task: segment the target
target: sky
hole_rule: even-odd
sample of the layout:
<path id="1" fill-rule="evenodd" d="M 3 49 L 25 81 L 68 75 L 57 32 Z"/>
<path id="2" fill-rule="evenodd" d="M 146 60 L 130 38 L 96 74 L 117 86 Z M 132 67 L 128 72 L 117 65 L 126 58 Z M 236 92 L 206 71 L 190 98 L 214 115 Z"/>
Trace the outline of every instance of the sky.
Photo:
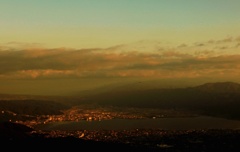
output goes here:
<path id="1" fill-rule="evenodd" d="M 186 80 L 195 79 L 200 82 L 214 81 L 239 81 L 240 56 L 239 52 L 240 46 L 240 0 L 234 0 L 135 0 L 18 0 L 0 0 L 0 93 L 6 93 L 59 94 L 91 89 L 116 84 L 124 84 L 147 80 L 158 80 L 176 82 L 171 80 Z"/>
<path id="2" fill-rule="evenodd" d="M 13 42 L 21 42 L 42 44 L 47 47 L 91 48 L 108 47 L 115 45 L 129 43 L 141 40 L 154 40 L 169 41 L 173 43 L 202 41 L 208 39 L 217 39 L 229 36 L 236 36 L 238 29 L 239 31 L 240 21 L 239 17 L 240 11 L 240 2 L 236 0 L 180 0 L 99 0 L 32 0 L 1 0 L 0 3 L 0 33 L 1 31 L 0 40 L 2 43 Z"/>

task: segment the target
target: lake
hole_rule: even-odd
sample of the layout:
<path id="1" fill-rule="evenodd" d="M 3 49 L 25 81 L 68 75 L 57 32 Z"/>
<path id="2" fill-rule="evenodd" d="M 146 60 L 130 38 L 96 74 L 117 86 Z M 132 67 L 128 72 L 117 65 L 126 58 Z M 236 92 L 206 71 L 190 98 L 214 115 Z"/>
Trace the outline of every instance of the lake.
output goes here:
<path id="1" fill-rule="evenodd" d="M 160 118 L 152 119 L 148 118 L 142 119 L 115 119 L 96 121 L 87 121 L 83 120 L 76 122 L 73 121 L 55 122 L 42 125 L 39 125 L 35 127 L 36 129 L 47 130 L 67 130 L 71 131 L 76 130 L 111 130 L 144 129 L 169 129 L 176 130 L 199 129 L 240 129 L 240 121 L 236 120 L 230 120 L 221 118 L 209 117 L 202 116 L 200 117 L 193 117 L 171 118 Z"/>

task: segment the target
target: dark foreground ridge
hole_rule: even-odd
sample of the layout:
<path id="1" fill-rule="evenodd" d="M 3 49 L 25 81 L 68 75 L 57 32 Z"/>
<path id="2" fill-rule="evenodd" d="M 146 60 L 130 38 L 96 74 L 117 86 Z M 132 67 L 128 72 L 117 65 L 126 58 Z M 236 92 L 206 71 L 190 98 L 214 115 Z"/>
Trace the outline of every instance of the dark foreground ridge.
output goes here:
<path id="1" fill-rule="evenodd" d="M 212 151 L 221 152 L 240 152 L 240 147 L 239 143 L 240 139 L 240 130 L 227 130 L 211 131 L 205 134 L 203 134 L 196 132 L 190 132 L 185 134 L 177 135 L 172 134 L 159 138 L 140 139 L 144 137 L 139 137 L 140 141 L 143 141 L 138 144 L 134 145 L 125 144 L 121 143 L 105 142 L 86 140 L 69 136 L 70 137 L 64 137 L 46 138 L 42 135 L 36 133 L 34 134 L 28 134 L 34 130 L 26 126 L 19 124 L 8 122 L 4 122 L 0 124 L 0 130 L 1 148 L 3 149 L 7 148 L 7 150 L 26 150 L 24 151 L 32 150 L 52 150 L 50 149 L 59 150 L 68 150 L 93 151 L 91 150 L 97 151 L 101 150 L 108 151 L 113 151 L 150 152 L 214 152 Z M 153 147 L 143 144 L 147 140 L 151 140 L 152 142 L 159 143 L 157 146 Z"/>
<path id="2" fill-rule="evenodd" d="M 9 150 L 13 149 L 16 150 L 52 150 L 50 149 L 59 150 L 72 150 L 70 149 L 77 150 L 83 150 L 83 149 L 88 151 L 91 150 L 107 150 L 111 151 L 115 149 L 116 150 L 124 150 L 135 151 L 148 150 L 147 148 L 141 147 L 132 146 L 123 144 L 115 143 L 101 142 L 99 141 L 85 140 L 73 137 L 64 137 L 50 138 L 46 138 L 42 135 L 35 133 L 37 134 L 29 134 L 34 130 L 26 126 L 20 124 L 8 122 L 3 122 L 1 123 L 0 124 L 0 130 L 1 148 L 6 148 Z"/>

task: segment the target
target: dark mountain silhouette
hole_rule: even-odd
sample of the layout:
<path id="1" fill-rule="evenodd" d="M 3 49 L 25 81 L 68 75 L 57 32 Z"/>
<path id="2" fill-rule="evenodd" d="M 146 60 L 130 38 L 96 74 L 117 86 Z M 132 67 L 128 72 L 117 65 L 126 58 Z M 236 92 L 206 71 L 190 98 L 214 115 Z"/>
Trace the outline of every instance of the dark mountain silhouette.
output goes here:
<path id="1" fill-rule="evenodd" d="M 5 122 L 1 122 L 0 125 L 0 137 L 2 140 L 9 141 L 18 140 L 22 140 L 26 139 L 30 137 L 27 133 L 33 131 L 33 129 L 24 125 L 10 122 L 6 121 Z"/>
<path id="2" fill-rule="evenodd" d="M 109 105 L 125 107 L 153 108 L 170 109 L 180 109 L 197 112 L 197 113 L 207 115 L 216 116 L 234 119 L 240 119 L 240 114 L 239 110 L 240 106 L 240 84 L 232 82 L 217 82 L 215 83 L 208 83 L 194 87 L 181 88 L 161 89 L 135 90 L 129 91 L 113 91 L 93 96 L 90 96 L 86 98 L 85 102 L 92 103 L 96 103 L 102 105 Z"/>
<path id="3" fill-rule="evenodd" d="M 38 150 L 63 150 L 67 151 L 71 150 L 90 151 L 106 151 L 147 152 L 194 152 L 210 152 L 214 151 L 223 152 L 229 151 L 234 152 L 238 152 L 240 148 L 239 144 L 240 136 L 240 132 L 237 130 L 219 130 L 193 131 L 189 131 L 178 133 L 171 132 L 160 137 L 154 136 L 152 138 L 147 136 L 139 136 L 140 143 L 133 145 L 125 143 L 117 143 L 109 141 L 104 141 L 86 140 L 70 136 L 66 137 L 45 137 L 43 135 L 36 133 L 31 135 L 30 132 L 35 130 L 23 125 L 10 122 L 2 122 L 0 125 L 0 129 L 1 149 L 10 151 L 19 150 L 29 151 Z M 153 147 L 144 143 L 145 140 L 149 142 L 150 141 L 157 144 Z M 165 143 L 167 144 L 160 144 Z"/>
<path id="4" fill-rule="evenodd" d="M 213 93 L 240 93 L 240 84 L 232 82 L 218 82 L 214 83 L 208 83 L 195 87 L 195 88 L 200 90 L 203 91 Z"/>
<path id="5" fill-rule="evenodd" d="M 0 130 L 1 148 L 7 148 L 7 150 L 31 150 L 35 149 L 40 150 L 52 149 L 57 150 L 76 150 L 76 148 L 78 148 L 91 151 L 94 150 L 103 150 L 112 151 L 112 149 L 124 150 L 131 151 L 147 151 L 152 150 L 148 147 L 146 147 L 139 145 L 138 147 L 130 145 L 111 142 L 107 142 L 88 140 L 77 138 L 71 136 L 65 137 L 45 137 L 44 135 L 36 133 L 32 134 L 29 133 L 35 130 L 31 128 L 21 124 L 10 122 L 0 122 Z"/>
<path id="6" fill-rule="evenodd" d="M 124 90 L 122 86 L 119 90 L 117 89 L 112 90 L 98 94 L 81 97 L 53 97 L 32 96 L 2 95 L 0 97 L 0 110 L 6 112 L 0 115 L 0 121 L 23 119 L 23 115 L 29 115 L 54 114 L 62 114 L 62 110 L 70 108 L 72 106 L 83 104 L 92 104 L 92 103 L 104 106 L 137 107 L 135 108 L 148 108 L 167 109 L 182 110 L 194 112 L 197 114 L 214 116 L 235 119 L 240 119 L 240 84 L 232 82 L 217 82 L 213 83 L 208 83 L 193 87 L 179 88 L 139 89 L 129 89 L 129 87 Z M 17 116 L 12 115 L 15 112 Z"/>

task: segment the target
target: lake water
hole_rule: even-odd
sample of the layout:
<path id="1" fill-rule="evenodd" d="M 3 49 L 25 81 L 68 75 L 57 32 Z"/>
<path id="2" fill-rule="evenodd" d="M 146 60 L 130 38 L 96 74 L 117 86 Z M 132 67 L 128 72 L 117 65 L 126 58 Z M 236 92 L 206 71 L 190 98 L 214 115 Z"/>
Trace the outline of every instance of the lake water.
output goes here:
<path id="1" fill-rule="evenodd" d="M 109 120 L 93 121 L 86 121 L 84 120 L 76 122 L 69 121 L 61 122 L 56 122 L 43 125 L 36 126 L 37 129 L 48 130 L 72 130 L 70 131 L 77 130 L 107 130 L 140 129 L 170 129 L 175 130 L 198 129 L 240 129 L 240 121 L 234 120 L 230 120 L 221 118 L 209 117 L 185 117 L 181 118 L 168 118 L 146 119 L 113 119 Z"/>

